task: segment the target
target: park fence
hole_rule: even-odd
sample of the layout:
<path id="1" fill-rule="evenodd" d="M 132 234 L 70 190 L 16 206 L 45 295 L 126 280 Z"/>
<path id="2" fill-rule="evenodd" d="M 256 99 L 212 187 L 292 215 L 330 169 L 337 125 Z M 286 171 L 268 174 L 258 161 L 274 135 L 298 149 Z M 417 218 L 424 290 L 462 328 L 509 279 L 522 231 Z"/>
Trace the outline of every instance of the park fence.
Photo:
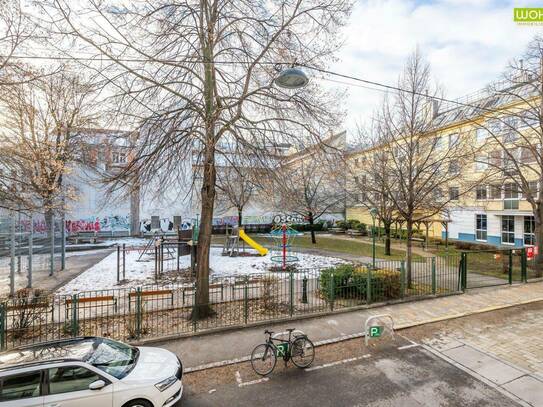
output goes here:
<path id="1" fill-rule="evenodd" d="M 68 295 L 62 294 L 47 295 L 30 290 L 18 290 L 16 295 L 0 302 L 0 348 L 6 349 L 25 344 L 85 335 L 106 337 L 128 341 L 195 333 L 220 328 L 241 326 L 331 312 L 346 309 L 453 294 L 461 291 L 460 256 L 448 256 L 416 260 L 409 269 L 403 261 L 378 261 L 374 266 L 355 264 L 342 264 L 324 269 L 306 269 L 287 272 L 273 272 L 212 278 L 209 285 L 209 296 L 204 303 L 196 303 L 196 286 L 193 281 L 96 291 L 86 291 Z"/>
<path id="2" fill-rule="evenodd" d="M 62 218 L 53 216 L 52 220 L 46 220 L 43 214 L 29 214 L 23 211 L 5 210 L 0 213 L 0 295 L 10 294 L 14 295 L 17 290 L 23 288 L 31 288 L 37 280 L 51 276 L 56 272 L 65 269 L 65 231 Z"/>

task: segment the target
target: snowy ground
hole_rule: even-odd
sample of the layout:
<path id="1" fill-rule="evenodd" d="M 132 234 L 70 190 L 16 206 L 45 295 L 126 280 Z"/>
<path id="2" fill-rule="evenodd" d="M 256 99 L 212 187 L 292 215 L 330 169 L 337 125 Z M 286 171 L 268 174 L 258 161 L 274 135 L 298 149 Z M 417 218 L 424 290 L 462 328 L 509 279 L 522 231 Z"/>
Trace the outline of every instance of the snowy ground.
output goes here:
<path id="1" fill-rule="evenodd" d="M 140 262 L 136 261 L 139 256 L 138 251 L 133 251 L 126 254 L 126 282 L 119 285 L 117 281 L 117 252 L 113 253 L 100 262 L 89 269 L 61 288 L 57 292 L 63 294 L 68 294 L 81 291 L 98 290 L 104 290 L 122 287 L 131 287 L 154 283 L 154 261 Z M 211 248 L 210 266 L 212 278 L 216 278 L 260 274 L 267 271 L 276 264 L 270 260 L 270 253 L 266 256 L 244 257 L 234 257 L 222 256 L 222 248 Z M 299 260 L 295 265 L 300 269 L 319 269 L 346 262 L 338 258 L 296 253 Z M 190 267 L 190 256 L 184 256 L 179 259 L 180 269 Z M 165 264 L 165 270 L 176 268 L 177 261 L 175 258 Z"/>

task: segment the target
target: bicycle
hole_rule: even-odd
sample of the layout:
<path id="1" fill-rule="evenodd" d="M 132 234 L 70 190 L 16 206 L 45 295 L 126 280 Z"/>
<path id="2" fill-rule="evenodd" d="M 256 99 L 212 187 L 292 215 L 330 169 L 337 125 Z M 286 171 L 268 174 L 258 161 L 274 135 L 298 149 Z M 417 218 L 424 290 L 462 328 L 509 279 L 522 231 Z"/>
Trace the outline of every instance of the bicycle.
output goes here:
<path id="1" fill-rule="evenodd" d="M 265 335 L 268 335 L 266 342 L 255 347 L 251 355 L 251 364 L 254 371 L 259 375 L 266 376 L 274 370 L 278 356 L 284 358 L 285 366 L 290 359 L 297 368 L 308 368 L 313 362 L 315 354 L 313 344 L 305 334 L 295 334 L 295 338 L 292 340 L 292 332 L 296 329 L 286 329 L 289 334 L 288 341 L 278 338 L 272 337 L 273 332 L 265 330 Z"/>

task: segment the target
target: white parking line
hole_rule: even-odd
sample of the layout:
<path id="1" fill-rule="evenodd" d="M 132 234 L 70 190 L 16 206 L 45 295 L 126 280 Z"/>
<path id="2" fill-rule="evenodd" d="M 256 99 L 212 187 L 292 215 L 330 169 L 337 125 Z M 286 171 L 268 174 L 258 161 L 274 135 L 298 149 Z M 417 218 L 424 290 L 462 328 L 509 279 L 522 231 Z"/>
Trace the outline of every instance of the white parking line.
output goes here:
<path id="1" fill-rule="evenodd" d="M 263 378 L 247 382 L 243 382 L 239 371 L 236 371 L 235 373 L 236 381 L 238 385 L 238 387 L 242 387 L 255 384 L 261 383 L 265 382 L 269 380 L 269 377 L 263 377 Z"/>
<path id="2" fill-rule="evenodd" d="M 420 345 L 415 343 L 413 344 L 407 345 L 399 347 L 398 346 L 398 350 L 403 350 L 412 348 L 417 347 L 421 346 Z"/>
<path id="3" fill-rule="evenodd" d="M 359 360 L 368 358 L 372 355 L 368 354 L 358 357 L 350 358 L 334 362 L 327 363 L 325 364 L 304 369 L 307 372 L 322 369 L 328 367 L 336 366 L 339 365 Z"/>

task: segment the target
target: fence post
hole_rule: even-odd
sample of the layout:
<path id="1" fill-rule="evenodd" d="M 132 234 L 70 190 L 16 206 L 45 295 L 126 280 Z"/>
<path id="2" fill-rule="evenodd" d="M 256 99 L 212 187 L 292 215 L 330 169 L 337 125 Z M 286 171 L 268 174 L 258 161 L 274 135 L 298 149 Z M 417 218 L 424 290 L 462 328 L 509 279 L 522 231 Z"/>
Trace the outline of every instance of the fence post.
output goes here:
<path id="1" fill-rule="evenodd" d="M 461 263 L 461 289 L 464 293 L 465 292 L 467 288 L 467 259 L 468 257 L 466 252 L 462 252 Z"/>
<path id="2" fill-rule="evenodd" d="M 72 295 L 72 330 L 71 328 L 72 336 L 74 337 L 78 336 L 79 329 L 78 324 L 78 296 L 79 295 L 76 294 Z"/>
<path id="3" fill-rule="evenodd" d="M 15 292 L 15 216 L 13 211 L 11 209 L 10 214 L 10 296 L 14 296 Z"/>
<path id="4" fill-rule="evenodd" d="M 55 242 L 55 229 L 54 225 L 55 219 L 54 215 L 51 215 L 50 224 L 50 246 L 51 244 L 50 251 L 50 265 L 49 276 L 53 276 L 54 274 L 54 264 Z"/>
<path id="5" fill-rule="evenodd" d="M 248 282 L 246 279 L 244 287 L 244 321 L 246 325 L 248 322 Z"/>
<path id="6" fill-rule="evenodd" d="M 66 240 L 65 219 L 65 209 L 63 204 L 63 210 L 61 220 L 61 271 L 65 270 L 66 262 Z"/>
<path id="7" fill-rule="evenodd" d="M 28 241 L 28 256 L 27 279 L 27 288 L 32 288 L 32 275 L 33 269 L 32 271 L 33 261 L 33 235 L 34 229 L 33 214 L 31 214 L 30 219 L 30 229 Z"/>
<path id="8" fill-rule="evenodd" d="M 7 336 L 7 328 L 6 324 L 7 318 L 6 305 L 7 304 L 4 303 L 0 304 L 0 351 L 2 351 L 6 349 Z"/>
<path id="9" fill-rule="evenodd" d="M 403 298 L 405 295 L 405 261 L 403 260 L 401 260 L 400 267 L 400 281 L 401 297 Z"/>
<path id="10" fill-rule="evenodd" d="M 509 250 L 509 261 L 508 274 L 509 284 L 511 285 L 513 281 L 513 249 Z"/>
<path id="11" fill-rule="evenodd" d="M 119 284 L 120 280 L 120 245 L 117 244 L 117 281 Z"/>
<path id="12" fill-rule="evenodd" d="M 332 312 L 334 310 L 335 290 L 335 280 L 334 273 L 331 273 L 330 276 L 330 284 L 329 288 L 330 292 L 329 294 L 330 306 Z"/>
<path id="13" fill-rule="evenodd" d="M 140 339 L 139 338 L 141 334 L 142 316 L 142 310 L 141 291 L 141 287 L 137 287 L 136 290 L 136 311 L 135 332 L 136 338 Z"/>
<path id="14" fill-rule="evenodd" d="M 126 274 L 125 276 L 126 266 L 125 268 L 126 262 L 126 245 L 127 244 L 123 243 L 123 249 L 122 247 L 123 252 L 122 261 L 122 268 L 123 280 L 126 280 Z"/>
<path id="15" fill-rule="evenodd" d="M 371 302 L 372 300 L 372 296 L 371 289 L 372 291 L 371 282 L 371 268 L 368 267 L 367 270 L 366 289 L 366 299 L 368 306 Z"/>
<path id="16" fill-rule="evenodd" d="M 431 273 L 432 281 L 432 294 L 435 295 L 436 295 L 436 258 L 434 257 L 432 257 L 431 262 Z"/>
<path id="17" fill-rule="evenodd" d="M 525 248 L 522 248 L 521 251 L 521 278 L 522 282 L 527 283 L 527 253 Z"/>
<path id="18" fill-rule="evenodd" d="M 292 270 L 289 274 L 289 314 L 292 318 L 294 307 L 294 284 L 293 273 Z"/>
<path id="19" fill-rule="evenodd" d="M 308 281 L 307 276 L 304 275 L 303 279 L 302 280 L 302 302 L 303 304 L 307 304 L 308 302 L 307 291 L 307 287 Z"/>
<path id="20" fill-rule="evenodd" d="M 191 314 L 193 332 L 197 332 L 198 328 L 198 308 L 196 305 L 196 301 L 197 283 L 195 283 L 193 292 L 192 297 L 192 316 Z"/>

